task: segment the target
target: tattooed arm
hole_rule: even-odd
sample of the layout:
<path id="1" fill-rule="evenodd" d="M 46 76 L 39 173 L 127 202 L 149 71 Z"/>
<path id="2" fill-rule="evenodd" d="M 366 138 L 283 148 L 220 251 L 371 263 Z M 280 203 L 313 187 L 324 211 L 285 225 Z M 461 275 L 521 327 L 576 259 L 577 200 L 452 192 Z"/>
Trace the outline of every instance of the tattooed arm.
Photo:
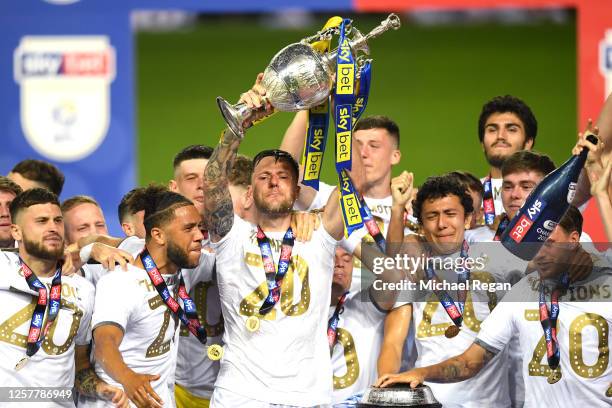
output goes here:
<path id="1" fill-rule="evenodd" d="M 217 242 L 229 232 L 233 224 L 234 211 L 233 210 L 232 200 L 228 185 L 228 177 L 233 165 L 241 139 L 229 129 L 226 129 L 212 154 L 204 171 L 204 200 L 205 222 L 213 242 Z"/>
<path id="2" fill-rule="evenodd" d="M 129 405 L 127 396 L 122 389 L 110 385 L 101 380 L 95 372 L 94 368 L 91 366 L 89 358 L 89 346 L 81 346 L 77 345 L 75 348 L 75 364 L 76 368 L 75 381 L 75 387 L 79 394 L 92 398 L 97 398 L 111 401 L 117 407 L 128 407 Z"/>
<path id="3" fill-rule="evenodd" d="M 412 389 L 425 381 L 440 383 L 450 383 L 464 381 L 477 375 L 480 371 L 496 354 L 491 348 L 477 339 L 464 353 L 434 365 L 415 369 L 399 374 L 387 374 L 380 377 L 376 382 L 376 386 L 381 387 L 386 387 L 392 384 L 399 383 L 408 383 Z"/>

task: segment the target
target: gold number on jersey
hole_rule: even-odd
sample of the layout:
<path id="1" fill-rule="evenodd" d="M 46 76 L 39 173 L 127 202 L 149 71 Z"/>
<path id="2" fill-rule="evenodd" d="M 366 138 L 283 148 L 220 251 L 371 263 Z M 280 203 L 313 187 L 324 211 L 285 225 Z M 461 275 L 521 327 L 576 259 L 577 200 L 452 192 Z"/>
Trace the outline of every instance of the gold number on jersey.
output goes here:
<path id="1" fill-rule="evenodd" d="M 432 324 L 432 318 L 440 305 L 440 302 L 435 294 L 431 294 L 427 303 L 423 311 L 423 316 L 421 321 L 417 330 L 417 338 L 423 338 L 444 335 L 445 331 L 452 323 L 448 322 Z M 463 324 L 471 330 L 475 332 L 479 332 L 482 321 L 477 318 L 474 309 L 472 298 L 472 293 L 468 292 L 464 308 L 463 320 Z M 483 271 L 471 272 L 471 278 L 482 282 L 491 283 L 496 282 L 490 273 Z M 497 303 L 497 296 L 495 292 L 487 292 L 489 311 L 493 310 Z"/>
<path id="2" fill-rule="evenodd" d="M 309 269 L 305 260 L 299 256 L 293 256 L 292 261 L 284 278 L 281 285 L 280 303 L 282 312 L 287 316 L 298 316 L 304 313 L 308 310 L 310 302 L 309 273 Z M 239 314 L 246 316 L 250 316 L 255 315 L 261 319 L 270 320 L 276 320 L 276 309 L 273 309 L 264 316 L 259 313 L 260 304 L 264 301 L 268 294 L 267 282 L 264 281 L 253 291 L 240 302 Z M 247 253 L 246 258 L 246 263 L 251 266 L 259 268 L 263 267 L 261 256 L 256 254 Z M 295 288 L 295 276 L 296 270 L 301 283 L 300 300 L 294 304 Z"/>
<path id="3" fill-rule="evenodd" d="M 53 339 L 57 325 L 58 316 L 52 325 L 47 336 L 42 343 L 42 347 L 48 355 L 60 355 L 66 352 L 70 347 L 78 331 L 83 313 L 75 304 L 65 302 L 62 298 L 61 303 L 61 307 L 72 311 L 72 319 L 68 336 L 63 344 L 55 344 Z"/>
<path id="4" fill-rule="evenodd" d="M 207 336 L 212 337 L 217 337 L 223 333 L 224 324 L 222 314 L 219 318 L 218 323 L 212 325 L 207 322 L 208 300 L 208 289 L 214 286 L 214 282 L 208 281 L 206 282 L 200 282 L 194 287 L 193 298 L 196 308 L 200 324 L 205 328 Z M 190 335 L 189 331 L 185 325 L 181 323 L 180 336 L 186 337 Z"/>
<path id="5" fill-rule="evenodd" d="M 352 335 L 346 330 L 342 328 L 337 328 L 337 341 L 343 348 L 343 352 L 346 365 L 346 372 L 342 377 L 333 376 L 333 384 L 335 390 L 347 388 L 355 383 L 359 375 L 360 368 L 354 341 Z"/>
<path id="6" fill-rule="evenodd" d="M 62 297 L 61 302 L 61 309 L 70 310 L 72 318 L 68 336 L 62 345 L 56 345 L 53 341 L 54 334 L 60 317 L 58 315 L 51 326 L 48 334 L 43 341 L 41 346 L 48 355 L 60 355 L 66 352 L 70 347 L 78 331 L 81 319 L 84 312 L 72 303 L 68 303 Z M 0 341 L 8 343 L 25 349 L 27 345 L 27 336 L 16 332 L 16 329 L 25 324 L 29 324 L 32 317 L 37 300 L 33 297 L 30 303 L 11 316 L 0 325 Z"/>
<path id="7" fill-rule="evenodd" d="M 170 348 L 170 343 L 173 339 L 170 339 L 164 342 L 166 332 L 170 324 L 171 310 L 167 307 L 165 307 L 162 324 L 159 332 L 155 339 L 149 346 L 146 351 L 146 356 L 147 358 L 160 356 L 168 352 Z M 153 310 L 166 305 L 158 294 L 153 298 L 149 299 L 148 303 L 151 310 Z"/>
<path id="8" fill-rule="evenodd" d="M 591 313 L 584 313 L 576 318 L 570 326 L 569 335 L 569 348 L 570 362 L 573 370 L 580 376 L 584 378 L 595 378 L 603 374 L 608 365 L 609 359 L 609 349 L 608 345 L 609 329 L 606 319 L 599 315 Z M 582 330 L 590 325 L 597 331 L 598 347 L 598 358 L 594 365 L 590 366 L 584 363 L 582 344 L 583 346 Z"/>
<path id="9" fill-rule="evenodd" d="M 572 322 L 569 328 L 569 357 L 571 366 L 575 373 L 584 378 L 596 378 L 603 374 L 608 365 L 609 359 L 609 349 L 608 345 L 609 329 L 606 319 L 599 315 L 591 313 L 585 313 L 576 317 Z M 547 362 L 542 363 L 546 355 L 546 342 L 543 334 L 536 346 L 528 366 L 530 376 L 549 376 L 551 372 Z M 591 366 L 585 364 L 583 357 L 583 345 L 582 330 L 590 325 L 597 331 L 598 347 L 598 357 L 595 363 Z M 529 310 L 525 310 L 525 319 L 528 321 L 540 321 L 539 316 L 539 312 L 536 308 Z"/>

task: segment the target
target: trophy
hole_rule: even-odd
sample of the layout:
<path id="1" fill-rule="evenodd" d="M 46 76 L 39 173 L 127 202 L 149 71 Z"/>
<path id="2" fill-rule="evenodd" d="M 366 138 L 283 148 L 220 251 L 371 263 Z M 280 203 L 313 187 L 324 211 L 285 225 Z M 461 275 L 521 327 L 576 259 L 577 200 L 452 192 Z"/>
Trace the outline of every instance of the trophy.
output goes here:
<path id="1" fill-rule="evenodd" d="M 367 389 L 362 398 L 357 404 L 357 408 L 442 408 L 442 406 L 434 397 L 430 387 L 422 384 L 413 389 L 407 384 L 394 384 L 386 388 L 380 388 L 374 387 Z"/>
<path id="2" fill-rule="evenodd" d="M 338 27 L 331 27 L 320 31 L 314 35 L 303 39 L 299 42 L 286 46 L 275 55 L 264 72 L 262 85 L 267 91 L 266 98 L 276 110 L 289 112 L 308 109 L 316 106 L 325 101 L 333 88 L 336 70 L 337 49 L 326 54 L 321 54 L 311 47 L 310 42 L 317 40 L 329 40 L 340 31 Z M 234 133 L 238 135 L 244 135 L 245 123 L 251 122 L 255 115 L 255 110 L 249 108 L 243 102 L 232 105 L 219 96 L 217 102 L 224 120 Z M 400 18 L 395 14 L 390 14 L 386 19 L 365 36 L 354 27 L 351 27 L 349 44 L 354 55 L 361 53 L 369 55 L 368 40 L 379 36 L 387 30 L 392 29 L 397 30 L 400 26 Z"/>

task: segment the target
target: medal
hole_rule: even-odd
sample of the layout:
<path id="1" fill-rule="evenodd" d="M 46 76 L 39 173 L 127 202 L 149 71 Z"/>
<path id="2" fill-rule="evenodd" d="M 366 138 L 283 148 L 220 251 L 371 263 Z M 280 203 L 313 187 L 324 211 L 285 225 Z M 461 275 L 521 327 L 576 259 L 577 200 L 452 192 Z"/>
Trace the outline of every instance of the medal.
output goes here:
<path id="1" fill-rule="evenodd" d="M 26 356 L 19 360 L 15 366 L 15 371 L 19 371 L 20 370 L 26 365 L 29 360 L 29 357 Z"/>
<path id="2" fill-rule="evenodd" d="M 555 370 L 551 372 L 552 373 L 548 376 L 547 380 L 549 384 L 554 384 L 560 380 L 562 375 L 560 370 Z"/>
<path id="3" fill-rule="evenodd" d="M 207 348 L 207 355 L 209 359 L 213 361 L 217 361 L 221 359 L 223 357 L 224 351 L 223 347 L 221 345 L 217 344 L 213 344 Z"/>
<path id="4" fill-rule="evenodd" d="M 260 325 L 260 321 L 258 317 L 253 315 L 248 317 L 245 324 L 248 331 L 252 332 L 256 332 L 259 329 Z"/>
<path id="5" fill-rule="evenodd" d="M 612 398 L 612 385 L 610 385 L 607 390 L 605 394 L 607 396 L 605 397 L 609 397 Z"/>
<path id="6" fill-rule="evenodd" d="M 456 336 L 457 336 L 460 331 L 460 328 L 457 326 L 453 324 L 454 325 L 450 325 L 445 331 L 445 337 L 450 339 L 455 337 Z"/>

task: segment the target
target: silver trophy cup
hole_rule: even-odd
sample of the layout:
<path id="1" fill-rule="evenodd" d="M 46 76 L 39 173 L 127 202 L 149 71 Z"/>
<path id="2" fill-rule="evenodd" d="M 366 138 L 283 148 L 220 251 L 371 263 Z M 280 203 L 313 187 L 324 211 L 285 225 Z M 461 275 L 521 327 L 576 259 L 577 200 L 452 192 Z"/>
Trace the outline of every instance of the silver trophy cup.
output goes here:
<path id="1" fill-rule="evenodd" d="M 330 39 L 333 34 L 338 32 L 339 28 L 329 28 L 322 31 L 297 43 L 286 46 L 275 55 L 264 72 L 262 85 L 266 90 L 266 98 L 276 110 L 289 112 L 302 110 L 311 108 L 320 104 L 328 97 L 334 84 L 337 50 L 321 55 L 308 44 L 314 40 Z M 243 135 L 246 124 L 253 121 L 256 111 L 248 107 L 243 102 L 232 105 L 222 98 L 217 96 L 217 102 L 226 123 L 236 135 Z M 390 29 L 398 29 L 400 25 L 400 18 L 395 14 L 390 14 L 382 23 L 365 36 L 353 27 L 349 31 L 350 38 L 349 42 L 355 58 L 359 52 L 369 55 L 368 40 L 378 36 Z"/>
<path id="2" fill-rule="evenodd" d="M 373 387 L 368 389 L 364 394 L 362 398 L 357 404 L 357 408 L 441 408 L 442 406 L 435 398 L 430 388 L 425 385 L 420 385 L 413 389 L 407 384 L 395 384 L 386 388 L 379 388 Z"/>

